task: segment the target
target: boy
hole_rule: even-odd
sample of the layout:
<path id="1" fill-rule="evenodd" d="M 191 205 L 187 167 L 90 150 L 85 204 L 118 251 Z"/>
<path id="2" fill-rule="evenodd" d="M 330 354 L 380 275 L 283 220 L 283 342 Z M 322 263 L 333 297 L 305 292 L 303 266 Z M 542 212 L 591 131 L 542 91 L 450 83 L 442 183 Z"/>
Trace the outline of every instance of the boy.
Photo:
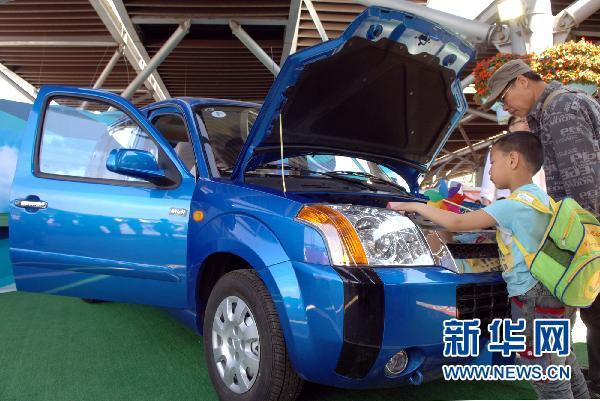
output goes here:
<path id="1" fill-rule="evenodd" d="M 576 309 L 567 307 L 558 300 L 531 275 L 522 254 L 512 240 L 513 234 L 527 250 L 534 251 L 540 243 L 550 220 L 550 216 L 539 212 L 527 205 L 515 200 L 502 199 L 480 210 L 464 214 L 458 214 L 414 202 L 408 203 L 394 204 L 394 210 L 418 213 L 433 222 L 453 231 L 480 229 L 496 226 L 503 241 L 508 246 L 508 252 L 501 258 L 504 270 L 503 277 L 506 282 L 511 302 L 511 312 L 514 320 L 521 318 L 526 320 L 527 351 L 519 354 L 518 363 L 540 365 L 545 368 L 549 365 L 571 365 L 571 381 L 536 381 L 532 384 L 539 398 L 589 398 L 586 382 L 577 363 L 573 351 L 566 357 L 560 357 L 555 354 L 545 354 L 541 357 L 534 357 L 532 352 L 533 348 L 533 321 L 537 318 L 562 318 L 571 319 Z M 517 131 L 500 138 L 492 147 L 490 177 L 498 189 L 510 189 L 511 193 L 525 192 L 549 207 L 549 197 L 538 187 L 532 183 L 532 177 L 541 167 L 543 163 L 542 147 L 539 138 L 526 131 Z"/>

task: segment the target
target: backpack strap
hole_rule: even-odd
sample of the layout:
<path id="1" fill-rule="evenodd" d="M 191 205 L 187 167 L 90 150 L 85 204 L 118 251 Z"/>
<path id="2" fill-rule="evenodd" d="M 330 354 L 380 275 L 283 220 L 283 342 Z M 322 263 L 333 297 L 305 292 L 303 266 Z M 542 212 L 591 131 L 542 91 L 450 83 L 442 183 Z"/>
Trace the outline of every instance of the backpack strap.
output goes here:
<path id="1" fill-rule="evenodd" d="M 548 207 L 534 195 L 532 193 L 525 191 L 516 191 L 510 195 L 507 199 L 514 200 L 527 205 L 540 212 L 546 214 L 553 215 L 553 211 L 556 207 L 556 203 L 549 197 L 550 204 L 550 208 Z"/>
<path id="2" fill-rule="evenodd" d="M 543 103 L 540 110 L 544 111 L 546 108 L 556 96 L 566 93 L 571 93 L 571 91 L 564 88 L 563 88 L 552 91 L 548 96 L 547 96 Z"/>
<path id="3" fill-rule="evenodd" d="M 553 199 L 549 197 L 550 204 L 550 208 L 548 207 L 534 195 L 527 191 L 516 191 L 510 195 L 507 199 L 516 201 L 525 204 L 539 212 L 553 216 L 553 210 L 556 210 L 557 203 Z M 537 252 L 528 252 L 521 242 L 520 242 L 513 233 L 512 238 L 515 244 L 523 256 L 527 265 L 530 266 L 536 253 Z"/>
<path id="4" fill-rule="evenodd" d="M 527 265 L 527 266 L 531 266 L 531 264 L 536 253 L 534 252 L 528 252 L 518 239 L 513 234 L 512 238 L 515 244 L 522 254 Z"/>

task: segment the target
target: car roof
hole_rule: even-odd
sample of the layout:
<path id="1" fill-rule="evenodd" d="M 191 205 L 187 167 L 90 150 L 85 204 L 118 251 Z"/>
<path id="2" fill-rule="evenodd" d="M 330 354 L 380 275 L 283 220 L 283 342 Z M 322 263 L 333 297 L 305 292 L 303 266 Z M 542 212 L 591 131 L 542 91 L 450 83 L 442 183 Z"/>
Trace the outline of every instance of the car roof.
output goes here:
<path id="1" fill-rule="evenodd" d="M 178 100 L 186 103 L 193 107 L 197 106 L 210 105 L 234 106 L 251 107 L 255 107 L 260 108 L 262 104 L 258 103 L 239 101 L 226 99 L 206 98 L 184 97 L 179 97 L 177 98 L 169 99 L 164 101 L 156 102 L 144 107 L 144 109 L 150 106 L 152 107 L 158 105 L 165 103 L 168 103 L 174 100 Z"/>

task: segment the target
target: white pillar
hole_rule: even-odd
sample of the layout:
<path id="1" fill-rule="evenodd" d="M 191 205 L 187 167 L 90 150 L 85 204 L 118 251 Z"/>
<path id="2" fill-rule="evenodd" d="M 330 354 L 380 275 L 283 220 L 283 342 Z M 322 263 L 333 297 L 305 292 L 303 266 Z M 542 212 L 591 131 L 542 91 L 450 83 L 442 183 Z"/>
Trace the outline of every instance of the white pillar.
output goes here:
<path id="1" fill-rule="evenodd" d="M 511 52 L 515 54 L 523 55 L 527 53 L 526 39 L 524 31 L 521 27 L 518 21 L 512 20 L 507 22 L 510 28 Z"/>
<path id="2" fill-rule="evenodd" d="M 550 0 L 527 0 L 529 23 L 529 29 L 531 33 L 529 40 L 529 52 L 539 53 L 554 45 L 553 44 L 553 26 L 554 20 L 552 15 L 551 4 Z"/>

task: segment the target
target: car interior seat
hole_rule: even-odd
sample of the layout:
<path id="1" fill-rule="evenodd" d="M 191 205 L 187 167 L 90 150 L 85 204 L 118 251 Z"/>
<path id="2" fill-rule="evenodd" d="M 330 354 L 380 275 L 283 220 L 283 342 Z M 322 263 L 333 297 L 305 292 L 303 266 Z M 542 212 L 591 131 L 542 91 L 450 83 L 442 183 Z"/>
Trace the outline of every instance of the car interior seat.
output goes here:
<path id="1" fill-rule="evenodd" d="M 197 177 L 196 164 L 195 153 L 194 155 L 193 145 L 189 142 L 178 142 L 174 149 L 177 155 L 183 162 L 187 169 L 191 172 L 194 177 Z"/>

